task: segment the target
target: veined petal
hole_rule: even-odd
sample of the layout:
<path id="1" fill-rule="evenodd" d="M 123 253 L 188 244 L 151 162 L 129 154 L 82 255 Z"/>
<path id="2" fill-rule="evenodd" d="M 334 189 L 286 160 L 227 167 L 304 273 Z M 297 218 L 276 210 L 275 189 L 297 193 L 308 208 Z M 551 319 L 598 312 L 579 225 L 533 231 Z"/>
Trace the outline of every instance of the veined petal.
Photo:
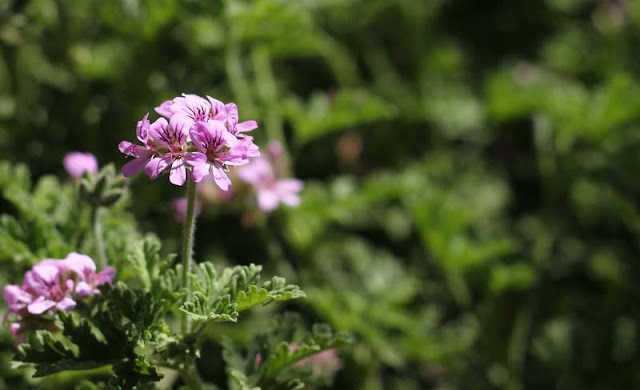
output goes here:
<path id="1" fill-rule="evenodd" d="M 176 159 L 173 163 L 170 170 L 169 176 L 169 180 L 172 184 L 180 186 L 184 185 L 186 178 L 186 170 L 185 163 L 183 159 Z"/>
<path id="2" fill-rule="evenodd" d="M 226 119 L 228 127 L 227 127 L 232 134 L 236 134 L 236 126 L 238 123 L 238 112 L 237 105 L 234 103 L 230 103 L 225 105 L 225 108 L 227 113 L 227 117 Z"/>
<path id="3" fill-rule="evenodd" d="M 128 141 L 121 141 L 118 146 L 119 151 L 122 153 L 129 156 L 133 156 L 137 157 L 138 155 L 137 150 L 138 146 Z"/>
<path id="4" fill-rule="evenodd" d="M 174 104 L 172 100 L 168 100 L 164 102 L 159 106 L 155 108 L 155 110 L 158 114 L 163 116 L 169 118 L 173 115 L 172 105 Z"/>
<path id="5" fill-rule="evenodd" d="M 173 158 L 170 154 L 164 155 L 166 156 L 153 158 L 145 165 L 144 170 L 148 177 L 152 179 L 156 179 L 166 168 L 170 164 L 173 162 Z"/>
<path id="6" fill-rule="evenodd" d="M 222 154 L 221 154 L 219 159 L 221 163 L 228 165 L 238 166 L 248 164 L 249 160 L 247 154 L 247 148 L 241 145 L 237 145 L 237 146 Z"/>
<path id="7" fill-rule="evenodd" d="M 211 166 L 211 170 L 216 184 L 221 189 L 224 191 L 228 191 L 231 185 L 231 181 L 222 167 Z"/>
<path id="8" fill-rule="evenodd" d="M 132 177 L 138 173 L 148 164 L 151 159 L 151 153 L 149 155 L 138 157 L 131 161 L 125 164 L 122 168 L 122 172 L 125 177 Z"/>
<path id="9" fill-rule="evenodd" d="M 191 174 L 191 178 L 194 182 L 198 183 L 205 177 L 209 174 L 210 170 L 210 165 L 207 160 L 207 156 L 202 153 L 196 152 L 190 152 L 185 154 L 184 158 L 187 163 L 192 167 Z"/>
<path id="10" fill-rule="evenodd" d="M 143 143 L 145 143 L 147 139 L 150 125 L 150 123 L 148 119 L 149 114 L 147 113 L 143 118 L 142 120 L 137 123 L 136 131 L 136 135 L 138 139 L 139 140 Z"/>
<path id="11" fill-rule="evenodd" d="M 256 121 L 252 120 L 251 121 L 247 121 L 243 122 L 237 124 L 236 128 L 237 132 L 248 132 L 258 128 L 258 125 Z"/>
<path id="12" fill-rule="evenodd" d="M 169 125 L 168 121 L 164 118 L 159 118 L 151 124 L 149 128 L 149 136 L 156 142 L 164 146 L 169 147 L 169 143 L 167 143 L 165 135 L 166 129 Z"/>
<path id="13" fill-rule="evenodd" d="M 55 266 L 46 264 L 37 264 L 33 266 L 32 271 L 30 271 L 33 275 L 35 280 L 40 284 L 44 284 L 48 285 L 55 284 L 57 280 L 60 273 L 59 268 Z"/>
<path id="14" fill-rule="evenodd" d="M 209 96 L 206 97 L 209 101 L 213 110 L 213 115 L 212 119 L 214 119 L 220 121 L 225 121 L 227 116 L 227 114 L 224 103 L 216 99 Z"/>
<path id="15" fill-rule="evenodd" d="M 175 114 L 171 119 L 169 123 L 169 128 L 173 129 L 174 133 L 171 138 L 177 143 L 181 145 L 186 141 L 189 135 L 189 131 L 195 123 L 194 120 L 183 114 Z"/>

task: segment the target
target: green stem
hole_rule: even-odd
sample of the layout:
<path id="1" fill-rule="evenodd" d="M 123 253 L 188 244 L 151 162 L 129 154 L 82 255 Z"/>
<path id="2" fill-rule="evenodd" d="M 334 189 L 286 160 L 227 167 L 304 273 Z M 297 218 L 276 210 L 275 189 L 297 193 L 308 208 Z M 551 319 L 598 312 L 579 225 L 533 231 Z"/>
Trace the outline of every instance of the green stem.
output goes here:
<path id="1" fill-rule="evenodd" d="M 196 186 L 195 182 L 188 180 L 187 183 L 187 211 L 185 220 L 183 233 L 182 260 L 183 271 L 182 278 L 182 286 L 187 290 L 186 301 L 189 301 L 191 297 L 191 291 L 189 279 L 191 272 L 192 259 L 195 224 L 195 214 Z M 183 334 L 190 332 L 190 322 L 187 314 L 183 312 L 181 319 L 181 330 Z"/>
<path id="2" fill-rule="evenodd" d="M 100 215 L 100 206 L 93 206 L 91 214 L 93 225 L 93 230 L 97 248 L 99 268 L 104 268 L 107 264 L 106 252 L 105 247 L 103 235 L 102 226 Z"/>
<path id="3" fill-rule="evenodd" d="M 195 364 L 188 364 L 186 368 L 181 371 L 181 375 L 188 389 L 195 390 L 201 390 L 203 389 L 201 377 L 198 374 Z M 193 361 L 189 362 L 193 363 Z"/>

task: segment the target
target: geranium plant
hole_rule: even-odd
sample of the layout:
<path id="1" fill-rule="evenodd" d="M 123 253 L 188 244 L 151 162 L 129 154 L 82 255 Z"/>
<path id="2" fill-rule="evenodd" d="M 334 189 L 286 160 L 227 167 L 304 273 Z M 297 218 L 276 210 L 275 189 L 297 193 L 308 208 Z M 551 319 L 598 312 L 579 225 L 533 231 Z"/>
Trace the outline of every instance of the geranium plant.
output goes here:
<path id="1" fill-rule="evenodd" d="M 162 103 L 155 111 L 161 116 L 150 122 L 148 113 L 137 125 L 136 134 L 139 144 L 121 141 L 119 150 L 131 159 L 121 169 L 126 178 L 143 171 L 152 180 L 167 174 L 172 185 L 187 186 L 180 219 L 184 221 L 181 257 L 161 255 L 161 241 L 154 236 L 140 234 L 126 209 L 128 191 L 126 182 L 110 164 L 99 171 L 96 157 L 86 153 L 70 153 L 63 162 L 73 181 L 65 185 L 57 183 L 46 195 L 57 199 L 47 207 L 69 206 L 68 213 L 55 220 L 34 201 L 31 209 L 25 206 L 37 196 L 37 189 L 31 189 L 23 167 L 15 169 L 7 164 L 0 166 L 0 188 L 23 215 L 22 222 L 5 215 L 3 231 L 11 233 L 6 224 L 23 223 L 22 230 L 38 238 L 38 244 L 21 246 L 30 259 L 21 266 L 28 268 L 21 284 L 7 284 L 3 290 L 8 309 L 5 321 L 15 339 L 17 365 L 35 367 L 34 377 L 42 377 L 70 370 L 101 369 L 93 382 L 103 379 L 106 387 L 120 389 L 154 387 L 162 380 L 164 388 L 181 385 L 194 389 L 212 388 L 201 377 L 195 364 L 208 331 L 215 322 L 238 322 L 241 312 L 276 301 L 285 301 L 305 297 L 301 289 L 277 276 L 261 282 L 261 266 L 254 264 L 224 268 L 207 261 L 194 261 L 193 249 L 196 214 L 196 184 L 209 177 L 221 191 L 229 191 L 233 184 L 229 174 L 233 167 L 244 166 L 238 177 L 255 186 L 259 208 L 269 212 L 280 202 L 296 206 L 302 183 L 294 179 L 277 180 L 270 161 L 260 156 L 260 149 L 246 133 L 259 127 L 256 121 L 238 122 L 238 107 L 210 97 L 184 95 Z M 340 366 L 335 349 L 349 341 L 348 335 L 334 333 L 325 325 L 316 325 L 309 333 L 294 314 L 274 315 L 270 323 L 245 347 L 221 336 L 225 368 L 229 389 L 298 389 L 306 382 L 321 383 Z M 23 174 L 27 184 L 12 186 L 1 178 L 12 169 Z M 30 219 L 29 211 L 39 214 Z M 89 255 L 96 255 L 98 266 Z"/>

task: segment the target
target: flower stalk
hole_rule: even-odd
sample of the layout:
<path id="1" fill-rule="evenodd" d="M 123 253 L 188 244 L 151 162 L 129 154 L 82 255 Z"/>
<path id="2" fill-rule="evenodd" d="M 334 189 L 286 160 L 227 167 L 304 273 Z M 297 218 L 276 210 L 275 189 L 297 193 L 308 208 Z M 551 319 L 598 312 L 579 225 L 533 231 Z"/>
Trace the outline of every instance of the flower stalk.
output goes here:
<path id="1" fill-rule="evenodd" d="M 187 183 L 187 208 L 183 231 L 182 262 L 183 267 L 182 282 L 182 286 L 187 290 L 186 301 L 189 301 L 191 297 L 191 291 L 189 277 L 191 273 L 193 246 L 194 241 L 195 221 L 196 186 L 195 182 L 189 180 Z M 190 322 L 186 313 L 182 312 L 181 317 L 181 329 L 182 333 L 188 333 L 190 330 Z"/>
<path id="2" fill-rule="evenodd" d="M 101 210 L 100 206 L 94 205 L 92 207 L 91 216 L 94 236 L 96 243 L 98 258 L 98 264 L 101 269 L 107 266 L 106 252 L 103 233 L 101 217 Z"/>

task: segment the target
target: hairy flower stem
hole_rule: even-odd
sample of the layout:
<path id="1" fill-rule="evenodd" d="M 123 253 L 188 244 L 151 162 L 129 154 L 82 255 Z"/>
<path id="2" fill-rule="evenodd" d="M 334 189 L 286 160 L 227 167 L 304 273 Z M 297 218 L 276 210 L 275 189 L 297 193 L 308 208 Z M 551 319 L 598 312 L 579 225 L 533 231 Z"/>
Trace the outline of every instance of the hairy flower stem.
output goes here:
<path id="1" fill-rule="evenodd" d="M 191 291 L 189 279 L 191 272 L 192 259 L 195 224 L 195 211 L 196 189 L 196 183 L 188 179 L 187 184 L 187 209 L 183 232 L 182 263 L 183 267 L 182 282 L 182 286 L 187 290 L 186 301 L 189 301 L 191 297 Z M 190 332 L 190 322 L 186 313 L 182 312 L 181 323 L 181 329 L 182 333 L 186 333 Z"/>
<path id="2" fill-rule="evenodd" d="M 100 206 L 92 206 L 91 217 L 93 225 L 93 230 L 95 238 L 97 248 L 98 256 L 98 267 L 102 268 L 106 267 L 107 263 L 105 246 L 102 228 L 102 224 L 100 212 L 101 210 Z"/>

